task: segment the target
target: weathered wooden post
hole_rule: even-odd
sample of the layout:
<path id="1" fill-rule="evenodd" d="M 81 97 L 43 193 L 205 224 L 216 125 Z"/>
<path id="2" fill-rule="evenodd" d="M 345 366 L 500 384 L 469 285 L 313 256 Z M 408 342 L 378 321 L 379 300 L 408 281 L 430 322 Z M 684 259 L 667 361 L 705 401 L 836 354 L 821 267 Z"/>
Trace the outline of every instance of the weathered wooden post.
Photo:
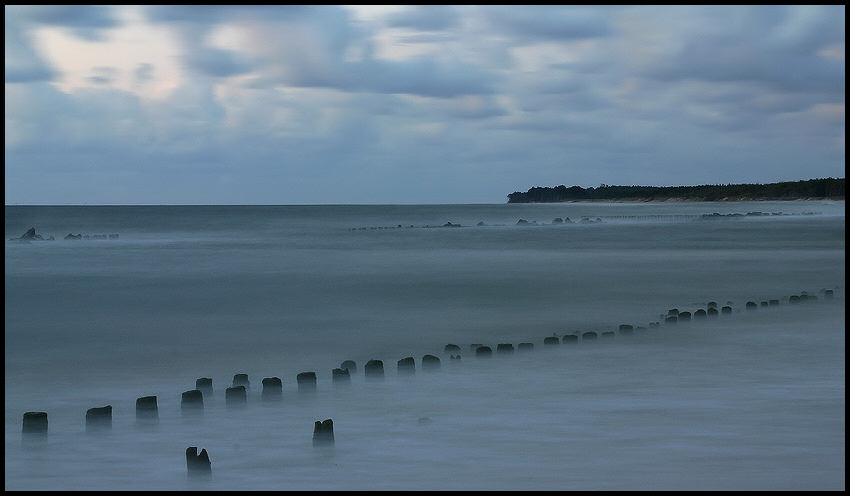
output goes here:
<path id="1" fill-rule="evenodd" d="M 194 389 L 183 392 L 181 396 L 181 411 L 184 416 L 193 416 L 202 414 L 204 409 L 203 393 L 198 389 Z"/>
<path id="2" fill-rule="evenodd" d="M 247 391 L 245 386 L 235 386 L 226 388 L 225 394 L 226 407 L 231 408 L 233 407 L 240 408 L 247 406 Z"/>
<path id="3" fill-rule="evenodd" d="M 46 412 L 26 412 L 23 414 L 22 425 L 22 433 L 27 434 L 31 434 L 46 435 L 48 431 L 48 416 Z"/>
<path id="4" fill-rule="evenodd" d="M 93 432 L 110 430 L 112 426 L 112 405 L 108 405 L 103 407 L 97 407 L 88 409 L 86 413 L 86 432 Z"/>
<path id="5" fill-rule="evenodd" d="M 203 448 L 199 454 L 198 452 L 198 448 L 194 446 L 186 448 L 186 456 L 187 472 L 189 477 L 209 477 L 211 474 L 211 464 L 208 453 Z"/>
<path id="6" fill-rule="evenodd" d="M 332 419 L 327 419 L 323 421 L 315 421 L 314 425 L 313 442 L 314 447 L 326 446 L 330 446 L 334 444 L 335 440 L 334 438 L 333 423 Z"/>
<path id="7" fill-rule="evenodd" d="M 262 378 L 262 400 L 267 401 L 276 401 L 282 399 L 282 380 L 278 377 Z"/>
<path id="8" fill-rule="evenodd" d="M 298 373 L 297 376 L 297 384 L 299 392 L 311 392 L 316 390 L 317 386 L 317 378 L 315 372 L 311 371 Z"/>
<path id="9" fill-rule="evenodd" d="M 137 423 L 148 424 L 158 422 L 159 419 L 158 414 L 157 396 L 145 396 L 136 399 L 136 419 Z"/>

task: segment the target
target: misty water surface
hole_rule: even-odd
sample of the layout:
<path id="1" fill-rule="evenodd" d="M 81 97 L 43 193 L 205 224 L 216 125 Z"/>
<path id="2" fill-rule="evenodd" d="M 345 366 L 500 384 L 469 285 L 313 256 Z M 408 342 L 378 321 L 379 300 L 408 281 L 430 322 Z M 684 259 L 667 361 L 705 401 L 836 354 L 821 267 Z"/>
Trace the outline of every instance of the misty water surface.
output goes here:
<path id="1" fill-rule="evenodd" d="M 844 202 L 758 202 L 754 203 L 204 207 L 6 207 L 6 239 L 21 236 L 30 226 L 56 240 L 25 244 L 7 241 L 5 283 L 6 489 L 653 489 L 844 489 Z M 733 314 L 570 346 L 543 347 L 543 338 L 587 331 L 617 331 L 620 323 L 646 327 L 672 308 L 695 311 L 710 302 L 731 303 Z M 179 397 L 201 377 L 212 377 L 216 391 L 199 419 L 182 418 Z M 187 479 L 184 451 L 190 445 L 209 451 L 213 477 L 204 481 Z M 248 373 L 252 385 L 245 409 L 226 408 L 223 394 L 235 373 Z M 36 443 L 21 436 L 21 416 L 26 411 L 48 411 L 49 435 Z M 114 407 L 112 431 L 98 435 L 85 432 L 85 410 L 109 404 Z M 476 359 L 469 344 L 534 343 L 532 351 Z M 135 398 L 157 395 L 160 421 L 154 428 L 136 426 Z M 336 442 L 332 448 L 312 447 L 313 421 L 333 418 Z M 349 358 L 360 367 L 347 389 L 333 385 L 330 371 Z M 274 375 L 284 380 L 281 402 L 262 402 L 260 380 Z M 361 366 L 371 358 L 384 360 L 385 380 L 365 381 Z M 788 214 L 694 221 L 700 214 L 756 211 Z M 302 371 L 316 371 L 318 382 L 314 394 L 299 392 L 294 378 Z M 119 233 L 119 239 L 64 241 L 67 233 Z M 417 361 L 414 376 L 398 375 L 395 362 L 410 355 Z M 424 353 L 441 357 L 440 371 L 421 370 Z M 782 305 L 746 312 L 744 303 L 779 299 Z M 449 342 L 460 345 L 462 360 L 452 361 L 442 348 Z M 804 292 L 818 299 L 793 306 L 788 297 Z M 553 219 L 570 217 L 576 224 L 552 224 Z M 539 225 L 516 226 L 520 218 Z"/>

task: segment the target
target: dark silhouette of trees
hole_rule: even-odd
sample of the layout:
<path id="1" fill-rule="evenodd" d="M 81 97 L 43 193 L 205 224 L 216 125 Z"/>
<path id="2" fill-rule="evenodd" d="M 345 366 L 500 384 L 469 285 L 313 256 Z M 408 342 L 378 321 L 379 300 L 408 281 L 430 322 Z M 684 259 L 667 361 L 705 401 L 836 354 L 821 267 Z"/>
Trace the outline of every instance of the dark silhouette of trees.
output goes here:
<path id="1" fill-rule="evenodd" d="M 596 188 L 583 188 L 578 186 L 532 187 L 526 192 L 515 192 L 507 195 L 509 203 L 546 203 L 593 200 L 640 200 L 644 201 L 677 199 L 697 201 L 748 200 L 787 200 L 812 198 L 823 199 L 845 199 L 845 178 L 830 178 L 763 184 L 726 184 L 660 187 L 650 186 L 611 186 L 603 184 Z"/>

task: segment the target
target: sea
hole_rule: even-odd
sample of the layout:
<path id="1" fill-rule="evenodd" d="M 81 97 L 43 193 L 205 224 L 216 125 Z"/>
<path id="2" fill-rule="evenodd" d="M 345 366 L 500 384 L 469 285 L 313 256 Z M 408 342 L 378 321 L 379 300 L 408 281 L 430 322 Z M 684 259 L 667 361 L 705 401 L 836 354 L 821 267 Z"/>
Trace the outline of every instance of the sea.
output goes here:
<path id="1" fill-rule="evenodd" d="M 5 490 L 845 490 L 845 201 L 763 201 L 428 205 L 137 206 L 5 206 Z M 200 412 L 183 410 L 182 393 L 196 389 L 199 377 L 213 380 Z M 208 473 L 189 472 L 186 450 L 205 450 L 210 460 Z M 46 412 L 47 434 L 24 433 L 26 412 Z M 86 421 L 89 409 L 112 406 L 111 424 L 96 430 Z M 157 419 L 137 419 L 136 399 L 156 396 Z M 333 443 L 314 446 L 315 422 L 331 419 Z M 248 374 L 244 404 L 227 399 L 237 374 Z M 282 383 L 276 399 L 264 394 L 263 379 L 277 377 Z M 381 361 L 384 376 L 366 376 L 364 368 L 369 360 Z M 346 359 L 354 362 L 346 381 L 333 378 Z M 315 372 L 314 384 L 297 382 L 302 372 Z M 412 356 L 415 370 L 400 369 L 399 361 Z M 422 367 L 426 354 L 440 360 L 436 367 Z M 42 239 L 20 240 L 31 227 Z"/>

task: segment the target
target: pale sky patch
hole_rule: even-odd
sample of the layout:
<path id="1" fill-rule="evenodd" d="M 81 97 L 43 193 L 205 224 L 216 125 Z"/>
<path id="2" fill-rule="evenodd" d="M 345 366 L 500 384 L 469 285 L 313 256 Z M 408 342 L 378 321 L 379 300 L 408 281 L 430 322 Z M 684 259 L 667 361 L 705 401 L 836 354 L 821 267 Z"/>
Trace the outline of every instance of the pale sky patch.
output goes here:
<path id="1" fill-rule="evenodd" d="M 77 37 L 67 30 L 50 26 L 38 28 L 32 32 L 36 47 L 62 76 L 53 82 L 62 92 L 70 93 L 75 89 L 94 85 L 88 79 L 93 69 L 100 67 L 112 67 L 116 71 L 113 83 L 114 87 L 135 93 L 144 98 L 166 98 L 180 83 L 183 75 L 178 63 L 180 55 L 171 32 L 166 28 L 145 23 L 136 14 L 126 18 L 127 24 L 108 30 L 103 40 L 89 40 Z M 156 70 L 151 72 L 156 76 L 144 85 L 137 84 L 136 71 L 142 64 L 148 64 Z"/>

